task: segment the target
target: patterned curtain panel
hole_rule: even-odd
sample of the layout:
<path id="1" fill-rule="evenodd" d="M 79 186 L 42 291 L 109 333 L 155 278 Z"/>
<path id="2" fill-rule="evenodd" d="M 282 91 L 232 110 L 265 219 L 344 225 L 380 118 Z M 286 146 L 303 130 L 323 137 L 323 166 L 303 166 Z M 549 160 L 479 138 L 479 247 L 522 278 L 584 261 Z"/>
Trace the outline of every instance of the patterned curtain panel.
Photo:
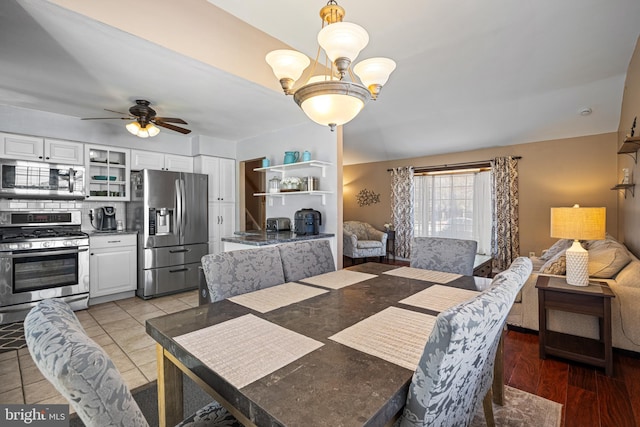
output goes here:
<path id="1" fill-rule="evenodd" d="M 519 256 L 519 203 L 517 161 L 511 157 L 497 157 L 491 163 L 492 169 L 491 173 L 492 177 L 492 230 L 491 245 L 495 268 L 501 271 L 507 269 L 513 260 Z"/>
<path id="2" fill-rule="evenodd" d="M 414 194 L 413 167 L 400 167 L 391 170 L 391 218 L 395 231 L 395 243 L 396 255 L 402 258 L 410 258 L 410 247 L 414 229 Z"/>

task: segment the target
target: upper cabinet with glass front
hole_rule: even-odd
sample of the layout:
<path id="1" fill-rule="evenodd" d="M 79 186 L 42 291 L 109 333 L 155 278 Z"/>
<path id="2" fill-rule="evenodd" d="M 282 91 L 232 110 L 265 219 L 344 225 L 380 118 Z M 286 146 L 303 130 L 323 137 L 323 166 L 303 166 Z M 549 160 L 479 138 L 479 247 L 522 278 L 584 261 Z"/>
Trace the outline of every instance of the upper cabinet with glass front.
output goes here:
<path id="1" fill-rule="evenodd" d="M 98 146 L 87 144 L 85 146 L 85 156 L 87 160 L 86 167 L 86 173 L 88 185 L 87 200 L 94 201 L 130 201 L 130 196 L 129 192 L 130 170 L 129 162 L 130 156 L 130 150 L 126 149 L 122 149 L 106 146 Z"/>
<path id="2" fill-rule="evenodd" d="M 73 165 L 80 165 L 84 164 L 83 149 L 84 144 L 77 142 L 45 138 L 33 136 L 0 133 L 0 154 L 5 158 L 21 160 L 38 161 L 53 163 Z"/>

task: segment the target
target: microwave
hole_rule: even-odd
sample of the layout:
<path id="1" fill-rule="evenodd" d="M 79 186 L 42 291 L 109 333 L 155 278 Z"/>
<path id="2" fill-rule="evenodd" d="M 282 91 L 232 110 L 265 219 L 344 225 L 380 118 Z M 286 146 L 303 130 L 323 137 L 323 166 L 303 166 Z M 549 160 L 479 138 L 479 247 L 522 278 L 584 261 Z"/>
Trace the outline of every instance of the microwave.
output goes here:
<path id="1" fill-rule="evenodd" d="M 85 185 L 85 170 L 83 166 L 44 163 L 19 160 L 11 160 L 1 159 L 0 164 L 0 198 L 49 199 L 80 200 L 86 197 Z"/>

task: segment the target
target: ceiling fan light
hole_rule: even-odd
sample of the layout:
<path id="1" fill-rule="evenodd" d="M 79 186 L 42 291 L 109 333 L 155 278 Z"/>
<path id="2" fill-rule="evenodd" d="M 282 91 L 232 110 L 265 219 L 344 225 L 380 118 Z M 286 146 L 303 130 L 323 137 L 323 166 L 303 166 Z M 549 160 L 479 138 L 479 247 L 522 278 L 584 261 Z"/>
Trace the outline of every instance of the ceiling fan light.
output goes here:
<path id="1" fill-rule="evenodd" d="M 266 62 L 270 65 L 275 75 L 279 79 L 292 79 L 294 82 L 299 79 L 303 72 L 310 64 L 310 59 L 305 55 L 299 52 L 292 50 L 275 50 L 268 53 L 265 58 Z"/>
<path id="2" fill-rule="evenodd" d="M 388 58 L 378 57 L 380 58 L 372 58 L 364 60 L 355 65 L 353 70 L 367 88 L 373 85 L 385 85 L 390 75 L 396 69 L 396 62 Z"/>
<path id="3" fill-rule="evenodd" d="M 146 128 L 141 128 L 136 135 L 137 136 L 141 138 L 147 138 L 149 137 L 149 133 Z"/>
<path id="4" fill-rule="evenodd" d="M 134 121 L 126 125 L 126 129 L 132 134 L 136 136 L 141 128 L 140 124 L 136 121 Z"/>
<path id="5" fill-rule="evenodd" d="M 153 124 L 148 124 L 146 127 L 149 137 L 153 137 L 159 134 L 160 133 L 160 129 L 156 126 Z"/>
<path id="6" fill-rule="evenodd" d="M 356 24 L 347 22 L 338 22 L 324 27 L 318 34 L 317 38 L 318 42 L 332 62 L 339 58 L 346 58 L 353 62 L 363 48 L 367 46 L 369 39 L 367 31 L 362 27 Z"/>

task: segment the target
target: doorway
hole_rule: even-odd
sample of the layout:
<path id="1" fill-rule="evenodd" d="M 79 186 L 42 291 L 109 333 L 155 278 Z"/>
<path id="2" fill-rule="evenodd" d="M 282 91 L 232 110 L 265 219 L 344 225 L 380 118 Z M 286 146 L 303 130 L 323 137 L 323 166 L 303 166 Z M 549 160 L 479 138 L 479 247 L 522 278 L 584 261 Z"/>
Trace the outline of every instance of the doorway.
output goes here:
<path id="1" fill-rule="evenodd" d="M 265 230 L 266 224 L 266 196 L 254 196 L 255 193 L 264 193 L 266 188 L 265 179 L 266 174 L 262 172 L 253 170 L 261 167 L 263 158 L 259 158 L 240 162 L 240 192 L 240 231 L 258 231 Z"/>

